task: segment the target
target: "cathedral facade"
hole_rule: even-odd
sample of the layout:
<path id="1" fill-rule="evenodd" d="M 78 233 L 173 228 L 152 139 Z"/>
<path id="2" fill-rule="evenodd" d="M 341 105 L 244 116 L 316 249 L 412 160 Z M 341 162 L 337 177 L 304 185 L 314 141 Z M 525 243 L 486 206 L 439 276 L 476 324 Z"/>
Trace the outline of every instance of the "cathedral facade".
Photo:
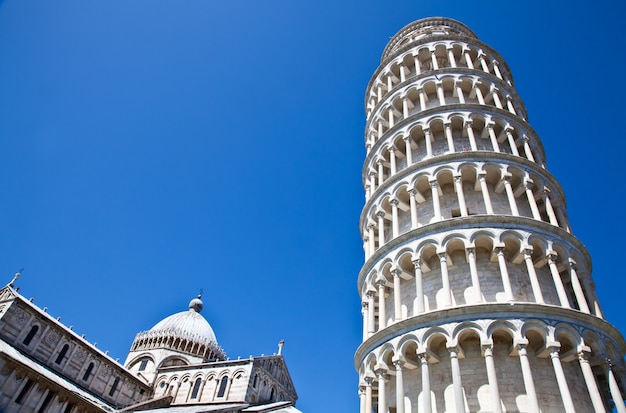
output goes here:
<path id="1" fill-rule="evenodd" d="M 256 412 L 299 413 L 294 406 L 298 397 L 279 347 L 279 354 L 230 361 L 220 346 L 210 325 L 200 313 L 204 304 L 199 297 L 190 301 L 188 310 L 171 315 L 158 323 L 151 329 L 137 334 L 124 365 L 112 358 L 46 312 L 19 294 L 12 282 L 0 290 L 0 412 L 73 413 L 132 412 L 136 411 L 193 413 L 200 412 L 241 413 Z"/>
<path id="2" fill-rule="evenodd" d="M 427 18 L 409 24 L 391 38 L 366 91 L 365 159 L 362 176 L 366 199 L 360 222 L 365 261 L 357 280 L 362 303 L 363 337 L 354 359 L 359 375 L 360 413 L 471 412 L 626 412 L 623 399 L 625 342 L 621 334 L 604 319 L 593 284 L 590 255 L 570 229 L 562 187 L 546 168 L 546 158 L 541 141 L 528 122 L 524 104 L 514 87 L 512 74 L 503 58 L 462 23 L 446 18 Z"/>

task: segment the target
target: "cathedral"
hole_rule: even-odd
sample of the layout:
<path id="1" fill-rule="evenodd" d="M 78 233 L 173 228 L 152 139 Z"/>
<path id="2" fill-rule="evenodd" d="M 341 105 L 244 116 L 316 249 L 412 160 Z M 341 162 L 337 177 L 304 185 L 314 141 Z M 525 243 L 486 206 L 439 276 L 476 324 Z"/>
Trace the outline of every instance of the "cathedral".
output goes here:
<path id="1" fill-rule="evenodd" d="M 360 413 L 469 412 L 616 412 L 624 413 L 624 356 L 626 349 L 624 338 L 603 316 L 593 285 L 590 254 L 570 228 L 562 187 L 546 168 L 546 155 L 539 137 L 529 124 L 525 106 L 514 87 L 512 73 L 503 58 L 462 23 L 448 18 L 427 18 L 410 23 L 391 38 L 383 52 L 380 64 L 368 84 L 365 101 L 366 125 L 364 139 L 367 153 L 362 173 L 366 201 L 360 219 L 365 261 L 357 278 L 363 317 L 362 343 L 355 354 L 355 365 L 359 373 Z"/>
<path id="2" fill-rule="evenodd" d="M 0 412 L 70 413 L 131 412 L 137 411 L 191 413 L 199 412 L 234 413 L 270 412 L 279 413 L 300 413 L 295 407 L 297 394 L 282 355 L 282 342 L 277 354 L 229 361 L 225 352 L 218 344 L 213 329 L 201 313 L 203 304 L 200 296 L 191 300 L 187 310 L 169 316 L 157 323 L 150 330 L 138 333 L 123 365 L 63 324 L 22 296 L 14 285 L 19 273 L 12 282 L 0 290 Z"/>

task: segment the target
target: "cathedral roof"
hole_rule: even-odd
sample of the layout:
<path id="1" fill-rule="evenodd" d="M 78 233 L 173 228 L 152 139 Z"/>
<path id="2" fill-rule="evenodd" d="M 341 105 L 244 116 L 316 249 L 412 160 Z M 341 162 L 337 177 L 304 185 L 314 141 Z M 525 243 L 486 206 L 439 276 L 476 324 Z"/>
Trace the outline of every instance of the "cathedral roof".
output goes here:
<path id="1" fill-rule="evenodd" d="M 157 349 L 162 348 L 169 349 L 202 357 L 208 360 L 224 360 L 226 357 L 224 352 L 218 344 L 213 329 L 204 317 L 200 315 L 203 305 L 200 294 L 198 297 L 190 301 L 188 311 L 179 312 L 169 316 L 160 321 L 149 330 L 137 334 L 130 351 Z"/>
<path id="2" fill-rule="evenodd" d="M 169 335 L 177 335 L 183 337 L 197 337 L 203 341 L 217 343 L 216 337 L 212 328 L 205 318 L 199 314 L 203 307 L 200 295 L 189 303 L 189 310 L 173 314 L 160 321 L 148 331 L 155 333 L 165 333 Z"/>

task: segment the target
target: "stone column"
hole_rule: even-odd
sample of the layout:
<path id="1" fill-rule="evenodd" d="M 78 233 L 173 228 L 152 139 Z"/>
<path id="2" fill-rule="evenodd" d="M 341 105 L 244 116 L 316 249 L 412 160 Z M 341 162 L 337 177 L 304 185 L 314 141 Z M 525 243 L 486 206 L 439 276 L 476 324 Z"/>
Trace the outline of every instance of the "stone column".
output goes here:
<path id="1" fill-rule="evenodd" d="M 360 413 L 367 413 L 366 408 L 366 386 L 364 385 L 359 385 L 358 393 L 359 397 L 360 405 Z M 371 412 L 372 411 L 368 412 L 371 413 Z"/>
<path id="2" fill-rule="evenodd" d="M 480 82 L 474 82 L 474 90 L 476 94 L 477 99 L 480 105 L 485 105 L 485 101 L 483 96 L 482 91 L 480 88 Z"/>
<path id="3" fill-rule="evenodd" d="M 382 185 L 384 181 L 384 170 L 383 159 L 379 158 L 378 160 L 377 158 L 378 172 L 378 187 L 382 186 Z"/>
<path id="4" fill-rule="evenodd" d="M 401 321 L 402 317 L 401 302 L 401 288 L 400 284 L 401 278 L 400 280 L 401 271 L 398 269 L 392 269 L 391 272 L 393 276 L 394 300 L 394 319 L 397 323 L 397 321 Z"/>
<path id="5" fill-rule="evenodd" d="M 384 211 L 378 211 L 376 214 L 378 218 L 378 232 L 379 248 L 383 246 L 385 244 L 385 240 L 384 219 L 385 215 Z"/>
<path id="6" fill-rule="evenodd" d="M 455 399 L 455 411 L 458 413 L 465 413 L 464 403 L 463 389 L 462 385 L 460 368 L 458 358 L 458 350 L 457 346 L 447 347 L 450 354 L 451 370 L 454 391 Z"/>
<path id="7" fill-rule="evenodd" d="M 432 149 L 432 145 L 430 129 L 428 128 L 424 128 L 423 131 L 425 135 L 426 156 L 428 158 L 432 157 L 433 155 Z"/>
<path id="8" fill-rule="evenodd" d="M 575 412 L 574 404 L 570 393 L 560 359 L 559 353 L 560 345 L 559 343 L 552 343 L 551 345 L 546 346 L 549 350 L 556 378 L 564 408 L 565 412 Z"/>
<path id="9" fill-rule="evenodd" d="M 404 119 L 408 118 L 409 114 L 408 96 L 402 96 L 402 111 L 403 117 Z"/>
<path id="10" fill-rule="evenodd" d="M 473 63 L 469 54 L 469 50 L 467 49 L 465 50 L 464 51 L 465 61 L 468 68 L 473 69 L 474 67 Z"/>
<path id="11" fill-rule="evenodd" d="M 388 110 L 388 119 L 389 129 L 393 128 L 395 125 L 395 119 L 394 114 L 393 107 L 390 107 Z"/>
<path id="12" fill-rule="evenodd" d="M 464 125 L 466 129 L 468 136 L 469 141 L 471 150 L 474 151 L 478 151 L 477 146 L 473 128 L 472 127 L 472 122 L 470 119 L 469 121 L 465 121 Z"/>
<path id="13" fill-rule="evenodd" d="M 524 384 L 528 399 L 530 411 L 530 413 L 540 413 L 536 392 L 532 376 L 531 368 L 528 360 L 526 347 L 528 340 L 523 340 L 523 342 L 517 343 L 516 346 L 518 353 L 520 361 L 523 376 Z"/>
<path id="14" fill-rule="evenodd" d="M 362 301 L 362 306 L 363 328 L 363 341 L 365 341 L 369 336 L 369 319 L 368 302 L 366 301 Z"/>
<path id="15" fill-rule="evenodd" d="M 382 369 L 377 369 L 375 372 L 377 376 L 378 382 L 378 409 L 377 413 L 387 413 L 386 389 L 386 373 L 385 375 L 386 370 Z"/>
<path id="16" fill-rule="evenodd" d="M 376 282 L 378 289 L 379 308 L 378 327 L 378 332 L 386 327 L 386 318 L 385 295 L 385 289 L 386 281 L 383 279 L 378 279 Z"/>
<path id="17" fill-rule="evenodd" d="M 590 310 L 587 303 L 586 298 L 583 291 L 575 268 L 576 264 L 574 260 L 570 258 L 568 262 L 569 265 L 570 279 L 575 296 L 580 310 L 585 313 L 590 314 Z"/>
<path id="18" fill-rule="evenodd" d="M 500 398 L 496 372 L 495 365 L 493 358 L 493 344 L 489 342 L 481 345 L 482 349 L 485 360 L 486 367 L 491 396 L 492 396 L 492 408 L 494 413 L 502 413 L 502 406 Z"/>
<path id="19" fill-rule="evenodd" d="M 366 293 L 368 308 L 369 309 L 368 314 L 367 327 L 368 333 L 368 337 L 371 337 L 375 332 L 375 306 L 374 302 L 375 298 L 375 290 L 368 290 Z"/>
<path id="20" fill-rule="evenodd" d="M 626 413 L 626 407 L 617 381 L 614 375 L 613 371 L 613 367 L 610 360 L 608 360 L 607 370 L 607 374 L 611 396 L 614 402 L 616 409 L 618 413 Z"/>
<path id="21" fill-rule="evenodd" d="M 365 382 L 365 413 L 372 413 L 372 386 L 373 378 L 371 377 L 366 377 L 364 378 Z"/>
<path id="22" fill-rule="evenodd" d="M 393 238 L 399 236 L 399 226 L 398 207 L 399 201 L 396 199 L 392 199 L 388 202 L 391 204 L 392 212 L 392 234 Z"/>
<path id="23" fill-rule="evenodd" d="M 370 256 L 374 253 L 376 248 L 375 247 L 374 225 L 373 223 L 369 223 L 367 229 L 368 227 L 368 238 L 369 256 Z"/>
<path id="24" fill-rule="evenodd" d="M 533 189 L 534 184 L 532 180 L 529 179 L 524 182 L 524 186 L 527 197 L 534 219 L 541 221 L 542 219 L 534 196 Z"/>
<path id="25" fill-rule="evenodd" d="M 526 157 L 530 160 L 530 161 L 535 162 L 535 160 L 530 147 L 529 143 L 529 139 L 527 136 L 523 136 L 522 139 L 524 149 Z"/>
<path id="26" fill-rule="evenodd" d="M 499 79 L 503 80 L 503 79 L 499 66 L 498 62 L 495 60 L 492 61 L 492 67 L 493 65 L 494 72 Z"/>
<path id="27" fill-rule="evenodd" d="M 504 250 L 505 250 L 504 246 L 496 246 L 495 248 L 497 255 L 501 276 L 504 290 L 507 301 L 511 302 L 514 301 L 510 280 L 506 264 L 506 259 L 504 255 Z"/>
<path id="28" fill-rule="evenodd" d="M 513 104 L 510 96 L 508 96 L 506 97 L 507 103 L 507 107 L 510 112 L 515 115 L 517 115 L 515 108 Z"/>
<path id="29" fill-rule="evenodd" d="M 481 65 L 482 70 L 487 73 L 489 73 L 489 69 L 485 59 L 485 57 L 484 53 L 481 52 L 478 57 Z"/>
<path id="30" fill-rule="evenodd" d="M 418 90 L 419 96 L 420 110 L 422 111 L 426 109 L 426 97 L 425 92 L 422 87 L 419 89 Z"/>
<path id="31" fill-rule="evenodd" d="M 509 172 L 503 176 L 502 180 L 504 185 L 511 211 L 512 215 L 519 216 L 519 212 L 516 203 L 514 192 L 512 188 L 510 180 L 512 176 Z"/>
<path id="32" fill-rule="evenodd" d="M 429 181 L 430 186 L 431 186 L 433 205 L 434 216 L 433 221 L 438 222 L 442 220 L 438 187 L 439 189 L 438 183 L 436 179 Z"/>
<path id="33" fill-rule="evenodd" d="M 479 180 L 485 206 L 487 214 L 494 214 L 494 213 L 491 202 L 487 184 L 486 179 L 486 174 L 484 173 L 479 173 L 478 178 Z"/>
<path id="34" fill-rule="evenodd" d="M 549 217 L 550 223 L 555 226 L 559 226 L 559 224 L 550 200 L 550 192 L 549 188 L 545 187 L 543 193 L 543 195 L 544 203 L 546 207 L 546 211 Z"/>
<path id="35" fill-rule="evenodd" d="M 428 357 L 426 353 L 422 353 L 417 355 L 420 360 L 421 373 L 422 385 L 422 407 L 420 411 L 418 408 L 418 411 L 426 413 L 432 413 L 432 406 L 430 384 Z"/>
<path id="36" fill-rule="evenodd" d="M 415 197 L 418 190 L 414 189 L 410 189 L 408 192 L 410 196 L 409 195 L 410 202 L 411 224 L 411 228 L 414 229 L 418 228 L 419 225 L 417 207 L 417 201 Z"/>
<path id="37" fill-rule="evenodd" d="M 492 146 L 494 152 L 501 152 L 499 146 L 497 139 L 497 137 L 493 128 L 493 123 L 491 122 L 486 125 L 486 126 L 490 139 Z"/>
<path id="38" fill-rule="evenodd" d="M 594 408 L 594 413 L 606 413 L 605 407 L 597 385 L 596 379 L 588 360 L 589 354 L 588 348 L 578 353 L 579 362 L 587 388 L 589 394 Z"/>
<path id="39" fill-rule="evenodd" d="M 439 67 L 435 53 L 435 50 L 430 50 L 432 65 L 433 70 L 438 70 L 439 68 Z"/>
<path id="40" fill-rule="evenodd" d="M 530 246 L 523 249 L 524 259 L 526 264 L 529 277 L 534 297 L 536 303 L 543 304 L 545 303 L 544 300 L 539 282 L 534 266 L 531 255 L 533 250 Z"/>
<path id="41" fill-rule="evenodd" d="M 500 109 L 503 109 L 503 106 L 498 93 L 500 91 L 494 86 L 492 86 L 491 89 L 491 93 L 496 107 Z"/>
<path id="42" fill-rule="evenodd" d="M 394 360 L 393 363 L 395 367 L 396 377 L 396 413 L 404 413 L 405 409 L 404 408 L 404 393 L 403 372 L 403 368 L 404 362 L 401 360 Z"/>
<path id="43" fill-rule="evenodd" d="M 450 67 L 455 68 L 457 67 L 455 58 L 454 54 L 453 49 L 454 48 L 450 47 L 448 48 L 447 48 Z"/>
<path id="44" fill-rule="evenodd" d="M 405 143 L 405 147 L 407 162 L 407 167 L 411 165 L 412 165 L 413 161 L 412 160 L 412 152 L 410 136 L 405 136 L 403 139 Z"/>
<path id="45" fill-rule="evenodd" d="M 472 285 L 474 292 L 474 299 L 476 303 L 483 302 L 482 297 L 478 273 L 477 268 L 475 252 L 475 248 L 473 247 L 466 248 L 470 270 L 471 279 L 472 281 Z"/>
<path id="46" fill-rule="evenodd" d="M 421 267 L 421 258 L 414 258 L 412 261 L 414 265 L 415 273 L 416 300 L 417 312 L 419 314 L 423 313 L 425 310 L 424 294 L 423 287 L 423 279 Z"/>
<path id="47" fill-rule="evenodd" d="M 464 104 L 465 103 L 464 94 L 462 88 L 462 84 L 460 81 L 456 81 L 455 84 L 455 86 L 457 94 L 458 99 L 460 104 Z"/>
<path id="48" fill-rule="evenodd" d="M 556 252 L 550 250 L 547 253 L 548 265 L 550 269 L 559 299 L 561 306 L 567 308 L 571 308 L 567 294 L 565 289 L 559 272 L 556 263 L 557 256 Z"/>
<path id="49" fill-rule="evenodd" d="M 439 100 L 439 104 L 443 106 L 444 105 L 446 104 L 444 92 L 443 87 L 441 82 L 437 82 L 436 86 L 438 99 Z"/>
<path id="50" fill-rule="evenodd" d="M 397 163 L 396 161 L 395 148 L 391 145 L 387 147 L 390 155 L 390 175 L 395 175 L 397 171 Z"/>
<path id="51" fill-rule="evenodd" d="M 454 178 L 455 187 L 459 203 L 459 207 L 462 218 L 468 215 L 468 213 L 464 196 L 462 180 L 462 176 L 460 175 L 455 175 Z"/>
<path id="52" fill-rule="evenodd" d="M 510 147 L 513 155 L 518 156 L 519 156 L 519 154 L 515 140 L 512 134 L 512 128 L 508 126 L 505 130 L 509 144 Z"/>
<path id="53" fill-rule="evenodd" d="M 447 140 L 448 148 L 451 153 L 455 152 L 454 142 L 452 134 L 451 123 L 450 124 L 449 122 L 444 124 L 445 135 Z"/>
<path id="54" fill-rule="evenodd" d="M 422 74 L 421 73 L 421 64 L 418 55 L 414 55 L 414 64 L 416 71 L 416 75 Z"/>
<path id="55" fill-rule="evenodd" d="M 448 272 L 446 252 L 445 251 L 441 252 L 438 252 L 439 257 L 440 261 L 440 265 L 442 281 L 442 288 L 444 292 L 444 304 L 443 302 L 444 307 L 449 307 L 452 305 L 451 292 Z"/>

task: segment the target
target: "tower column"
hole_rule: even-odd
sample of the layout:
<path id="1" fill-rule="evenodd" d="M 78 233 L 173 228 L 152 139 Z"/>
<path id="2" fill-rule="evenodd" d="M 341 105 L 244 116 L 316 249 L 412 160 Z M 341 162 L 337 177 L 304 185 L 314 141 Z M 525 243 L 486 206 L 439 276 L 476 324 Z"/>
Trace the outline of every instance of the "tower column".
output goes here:
<path id="1" fill-rule="evenodd" d="M 365 341 L 368 337 L 369 324 L 368 326 L 369 319 L 369 309 L 368 302 L 366 301 L 362 301 L 362 307 L 363 329 L 363 341 Z"/>
<path id="2" fill-rule="evenodd" d="M 376 215 L 377 215 L 378 219 L 378 240 L 379 248 L 383 246 L 385 244 L 385 240 L 384 219 L 385 215 L 384 211 L 378 211 Z"/>
<path id="3" fill-rule="evenodd" d="M 371 377 L 366 377 L 364 378 L 365 384 L 365 413 L 372 413 L 372 409 L 373 405 L 372 400 L 372 386 L 373 378 Z"/>
<path id="4" fill-rule="evenodd" d="M 387 382 L 386 374 L 386 370 L 382 369 L 377 369 L 375 372 L 377 376 L 378 382 L 378 413 L 387 413 L 386 387 L 386 380 Z"/>
<path id="5" fill-rule="evenodd" d="M 396 413 L 404 413 L 405 409 L 404 408 L 404 389 L 403 372 L 403 368 L 404 362 L 401 360 L 394 360 L 393 363 L 395 367 L 396 379 Z"/>
<path id="6" fill-rule="evenodd" d="M 455 399 L 455 411 L 458 413 L 464 413 L 465 411 L 463 391 L 460 368 L 458 358 L 458 348 L 455 346 L 451 347 L 447 347 L 450 355 L 451 370 Z"/>
<path id="7" fill-rule="evenodd" d="M 423 279 L 421 265 L 421 258 L 414 258 L 412 261 L 414 265 L 415 273 L 416 300 L 416 311 L 419 315 L 425 311 L 424 293 L 423 288 Z"/>
<path id="8" fill-rule="evenodd" d="M 407 136 L 403 138 L 403 139 L 405 143 L 405 149 L 407 161 L 407 167 L 412 165 L 413 161 L 412 160 L 412 152 L 410 136 Z"/>
<path id="9" fill-rule="evenodd" d="M 504 246 L 497 246 L 495 249 L 497 255 L 501 277 L 506 298 L 506 300 L 510 302 L 514 301 L 510 280 L 506 264 L 506 259 L 504 255 L 504 250 L 505 250 Z"/>
<path id="10" fill-rule="evenodd" d="M 468 121 L 465 121 L 464 126 L 465 126 L 469 141 L 471 150 L 474 151 L 478 151 L 474 132 L 472 125 L 473 124 L 471 120 Z"/>
<path id="11" fill-rule="evenodd" d="M 417 202 L 416 198 L 417 190 L 412 188 L 407 192 L 409 193 L 411 221 L 411 229 L 416 229 L 419 225 L 417 207 Z"/>
<path id="12" fill-rule="evenodd" d="M 581 351 L 578 354 L 579 363 L 581 368 L 588 392 L 590 396 L 595 413 L 606 413 L 601 395 L 593 372 L 588 360 L 589 354 L 589 349 L 586 348 Z"/>
<path id="13" fill-rule="evenodd" d="M 360 404 L 360 413 L 367 413 L 366 408 L 366 386 L 364 385 L 360 385 L 358 391 L 359 398 Z"/>
<path id="14" fill-rule="evenodd" d="M 487 214 L 493 215 L 494 213 L 492 206 L 490 197 L 486 180 L 486 174 L 481 172 L 478 176 L 485 206 Z"/>
<path id="15" fill-rule="evenodd" d="M 540 412 L 535 388 L 532 376 L 531 368 L 528 360 L 526 347 L 528 342 L 529 341 L 525 339 L 516 344 L 516 347 L 520 361 L 522 372 L 524 384 L 528 399 L 529 403 L 530 413 L 538 413 Z"/>
<path id="16" fill-rule="evenodd" d="M 418 357 L 420 361 L 421 374 L 422 388 L 422 408 L 420 411 L 427 413 L 432 413 L 432 403 L 431 398 L 430 379 L 429 370 L 428 357 L 427 353 L 419 353 Z"/>
<path id="17" fill-rule="evenodd" d="M 530 160 L 530 161 L 535 162 L 535 160 L 530 147 L 529 143 L 529 139 L 527 136 L 523 136 L 522 139 L 524 149 L 526 157 Z"/>
<path id="18" fill-rule="evenodd" d="M 510 207 L 512 215 L 519 216 L 519 212 L 516 203 L 514 192 L 512 188 L 510 180 L 512 174 L 508 173 L 503 176 L 502 180 Z"/>
<path id="19" fill-rule="evenodd" d="M 394 319 L 396 322 L 402 320 L 401 292 L 400 279 L 401 272 L 398 268 L 390 270 L 393 276 L 394 302 Z"/>
<path id="20" fill-rule="evenodd" d="M 482 302 L 482 296 L 477 268 L 475 252 L 475 247 L 467 247 L 466 250 L 469 264 L 473 290 L 474 290 L 474 299 L 476 303 Z"/>
<path id="21" fill-rule="evenodd" d="M 550 200 L 550 190 L 546 187 L 543 192 L 544 203 L 546 207 L 546 211 L 549 217 L 550 222 L 552 225 L 559 226 L 559 224 Z"/>
<path id="22" fill-rule="evenodd" d="M 455 85 L 458 99 L 460 104 L 464 104 L 465 102 L 464 94 L 462 88 L 462 83 L 456 80 Z"/>
<path id="23" fill-rule="evenodd" d="M 366 293 L 368 309 L 367 332 L 367 336 L 370 337 L 375 333 L 375 306 L 374 302 L 375 296 L 375 290 L 368 290 Z"/>
<path id="24" fill-rule="evenodd" d="M 437 252 L 440 260 L 440 265 L 442 282 L 442 286 L 444 299 L 443 306 L 445 307 L 449 307 L 452 305 L 451 292 L 449 278 L 446 253 L 445 251 L 442 252 Z"/>
<path id="25" fill-rule="evenodd" d="M 518 156 L 519 156 L 519 154 L 516 143 L 512 134 L 512 129 L 508 126 L 505 130 L 509 144 L 510 147 L 513 155 Z"/>
<path id="26" fill-rule="evenodd" d="M 394 176 L 397 172 L 397 167 L 395 149 L 391 144 L 387 148 L 390 155 L 390 174 Z"/>
<path id="27" fill-rule="evenodd" d="M 566 412 L 575 412 L 574 404 L 567 384 L 566 378 L 564 373 L 559 355 L 560 343 L 551 343 L 547 348 L 550 352 L 552 363 L 564 408 Z"/>
<path id="28" fill-rule="evenodd" d="M 426 156 L 427 158 L 431 158 L 433 156 L 432 145 L 430 129 L 428 128 L 424 128 L 423 131 L 425 136 L 425 140 L 426 152 L 427 152 Z"/>
<path id="29" fill-rule="evenodd" d="M 438 222 L 442 220 L 440 204 L 439 195 L 439 187 L 438 183 L 436 179 L 429 181 L 431 187 L 433 204 L 433 209 L 434 213 L 433 222 Z"/>
<path id="30" fill-rule="evenodd" d="M 609 359 L 607 367 L 607 373 L 609 384 L 610 393 L 615 405 L 616 409 L 618 413 L 626 413 L 626 407 L 619 387 L 616 379 L 613 373 L 612 366 Z"/>
<path id="31" fill-rule="evenodd" d="M 398 209 L 399 201 L 396 199 L 391 199 L 389 202 L 391 206 L 392 210 L 392 234 L 393 238 L 395 238 L 399 236 L 399 224 Z"/>
<path id="32" fill-rule="evenodd" d="M 449 153 L 450 152 L 452 153 L 455 152 L 454 142 L 453 138 L 452 133 L 451 123 L 448 122 L 444 124 L 444 131 L 447 141 Z"/>
<path id="33" fill-rule="evenodd" d="M 534 194 L 532 189 L 534 184 L 532 180 L 528 179 L 524 183 L 524 187 L 531 210 L 534 219 L 541 221 L 542 219 L 535 199 Z"/>
<path id="34" fill-rule="evenodd" d="M 569 265 L 570 279 L 575 296 L 580 310 L 585 313 L 590 314 L 590 310 L 587 303 L 586 298 L 583 291 L 575 268 L 576 264 L 574 260 L 570 258 L 568 262 Z"/>
<path id="35" fill-rule="evenodd" d="M 548 251 L 547 257 L 548 261 L 548 265 L 550 269 L 557 292 L 559 300 L 561 306 L 567 308 L 571 308 L 569 302 L 560 274 L 557 267 L 556 262 L 557 254 L 553 251 Z"/>
<path id="36" fill-rule="evenodd" d="M 534 297 L 536 303 L 543 304 L 545 303 L 544 300 L 539 282 L 534 266 L 532 259 L 532 253 L 533 249 L 530 246 L 523 249 L 524 259 L 526 264 L 529 277 Z"/>
<path id="37" fill-rule="evenodd" d="M 482 351 L 484 356 L 490 390 L 492 398 L 492 408 L 494 413 L 502 413 L 502 406 L 500 398 L 495 365 L 493 358 L 493 345 L 490 341 L 486 343 L 482 344 Z"/>
<path id="38" fill-rule="evenodd" d="M 378 313 L 379 314 L 378 321 L 378 332 L 386 327 L 386 315 L 385 290 L 386 280 L 382 279 L 378 279 L 376 282 L 378 289 L 379 308 Z"/>
<path id="39" fill-rule="evenodd" d="M 486 125 L 486 126 L 490 139 L 492 146 L 494 152 L 500 152 L 499 143 L 498 145 L 497 137 L 493 128 L 493 123 L 491 122 Z"/>
<path id="40" fill-rule="evenodd" d="M 460 175 L 455 175 L 454 178 L 455 187 L 459 203 L 459 207 L 461 216 L 464 217 L 468 215 L 467 206 L 466 208 L 466 203 L 463 191 L 462 176 Z"/>

